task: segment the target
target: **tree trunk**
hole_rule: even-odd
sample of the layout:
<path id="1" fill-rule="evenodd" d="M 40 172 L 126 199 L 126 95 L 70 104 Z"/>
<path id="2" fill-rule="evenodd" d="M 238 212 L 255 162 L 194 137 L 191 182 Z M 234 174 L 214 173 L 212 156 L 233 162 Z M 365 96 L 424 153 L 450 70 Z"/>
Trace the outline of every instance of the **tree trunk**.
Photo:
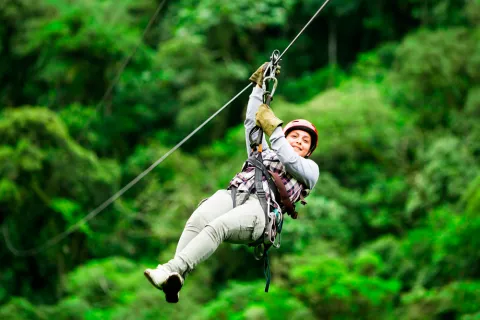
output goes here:
<path id="1" fill-rule="evenodd" d="M 328 47 L 328 56 L 329 64 L 332 65 L 336 65 L 337 63 L 337 36 L 336 23 L 333 19 L 329 19 L 329 26 Z"/>
<path id="2" fill-rule="evenodd" d="M 328 58 L 329 66 L 331 67 L 336 66 L 338 62 L 337 59 L 337 34 L 336 23 L 334 19 L 329 19 L 329 24 L 328 22 L 329 27 L 328 42 Z M 334 84 L 334 79 L 333 68 L 331 68 L 331 73 L 330 73 L 328 86 L 330 87 Z"/>

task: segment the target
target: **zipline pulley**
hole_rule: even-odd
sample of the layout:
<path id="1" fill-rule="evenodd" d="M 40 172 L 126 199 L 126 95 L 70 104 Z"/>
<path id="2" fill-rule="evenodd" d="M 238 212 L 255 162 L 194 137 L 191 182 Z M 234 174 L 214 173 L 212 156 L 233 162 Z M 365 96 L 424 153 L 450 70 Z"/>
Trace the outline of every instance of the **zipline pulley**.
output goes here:
<path id="1" fill-rule="evenodd" d="M 280 51 L 275 49 L 270 57 L 270 61 L 265 69 L 263 82 L 262 87 L 265 92 L 263 96 L 263 103 L 269 105 L 270 105 L 271 101 L 272 100 L 278 84 L 278 80 L 276 78 L 277 71 L 280 67 L 279 65 L 280 59 Z M 273 85 L 270 93 L 269 88 L 269 82 L 272 81 Z"/>

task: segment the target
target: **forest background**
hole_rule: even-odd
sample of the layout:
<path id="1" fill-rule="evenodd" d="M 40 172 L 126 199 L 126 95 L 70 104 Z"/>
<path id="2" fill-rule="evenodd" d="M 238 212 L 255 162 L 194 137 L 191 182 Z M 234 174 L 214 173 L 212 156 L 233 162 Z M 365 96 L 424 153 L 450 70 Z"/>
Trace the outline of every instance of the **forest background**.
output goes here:
<path id="1" fill-rule="evenodd" d="M 320 133 L 318 148 L 311 158 L 320 166 L 321 176 L 305 207 L 299 206 L 299 220 L 286 220 L 281 248 L 272 252 L 273 280 L 269 294 L 264 293 L 263 269 L 246 246 L 224 245 L 188 277 L 179 304 L 171 305 L 143 277 L 143 270 L 171 257 L 185 222 L 200 200 L 225 187 L 246 158 L 243 129 L 247 92 L 111 206 L 56 245 L 27 258 L 14 255 L 4 240 L 0 248 L 0 319 L 480 319 L 480 0 L 332 0 L 283 58 L 278 90 L 272 107 L 281 119 L 307 118 L 315 123 Z M 277 49 L 283 50 L 323 2 L 318 0 L 168 0 L 148 33 L 141 35 L 161 1 L 151 0 L 1 0 L 0 9 L 0 224 L 8 233 L 10 244 L 19 250 L 37 247 L 70 227 L 158 159 L 248 84 L 248 76 Z M 113 90 L 108 91 L 126 58 L 136 50 Z"/>

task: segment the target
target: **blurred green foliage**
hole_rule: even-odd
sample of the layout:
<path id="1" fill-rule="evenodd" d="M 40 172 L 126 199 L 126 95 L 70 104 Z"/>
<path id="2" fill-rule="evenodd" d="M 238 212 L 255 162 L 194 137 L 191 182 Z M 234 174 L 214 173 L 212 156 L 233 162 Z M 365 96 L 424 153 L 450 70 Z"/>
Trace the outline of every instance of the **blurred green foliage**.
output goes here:
<path id="1" fill-rule="evenodd" d="M 243 122 L 247 93 L 235 102 L 100 215 L 55 246 L 32 257 L 15 257 L 6 246 L 0 246 L 0 319 L 292 319 L 480 319 L 480 1 L 356 1 L 333 0 L 283 57 L 279 86 L 272 107 L 283 121 L 304 117 L 314 122 L 320 133 L 318 148 L 312 156 L 319 166 L 322 175 L 297 220 L 286 219 L 281 249 L 272 253 L 273 282 L 269 293 L 265 295 L 261 261 L 254 261 L 250 249 L 242 246 L 223 246 L 188 277 L 178 305 L 167 305 L 162 294 L 143 279 L 142 270 L 170 258 L 187 219 L 200 200 L 225 187 L 246 158 Z M 246 79 L 276 49 L 283 50 L 324 1 L 312 0 L 168 1 L 148 33 L 142 33 L 161 0 L 40 0 L 0 1 L 0 224 L 9 230 L 10 242 L 21 250 L 36 247 L 70 227 L 156 161 L 247 84 Z M 118 72 L 128 57 L 132 58 L 117 80 Z"/>

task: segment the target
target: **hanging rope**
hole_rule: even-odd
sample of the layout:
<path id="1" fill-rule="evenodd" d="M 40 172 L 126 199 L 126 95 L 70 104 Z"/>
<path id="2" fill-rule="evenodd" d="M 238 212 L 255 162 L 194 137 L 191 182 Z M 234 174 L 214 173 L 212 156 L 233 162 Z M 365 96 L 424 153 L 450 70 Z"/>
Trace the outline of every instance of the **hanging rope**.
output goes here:
<path id="1" fill-rule="evenodd" d="M 171 154 L 179 148 L 196 133 L 228 106 L 238 97 L 249 88 L 253 85 L 250 83 L 229 101 L 180 142 L 154 163 L 111 197 L 76 223 L 64 231 L 37 247 L 26 250 L 20 250 L 15 248 L 10 241 L 8 230 L 5 223 L 2 229 L 4 238 L 8 249 L 16 256 L 32 256 L 44 251 L 57 244 L 69 235 L 80 228 L 81 226 L 94 218 L 112 203 L 116 200 L 148 174 Z M 313 16 L 286 48 L 280 55 L 276 61 L 277 63 L 281 58 L 310 24 L 314 19 L 323 9 L 330 0 L 326 0 Z M 161 3 L 161 7 L 165 1 Z"/>

